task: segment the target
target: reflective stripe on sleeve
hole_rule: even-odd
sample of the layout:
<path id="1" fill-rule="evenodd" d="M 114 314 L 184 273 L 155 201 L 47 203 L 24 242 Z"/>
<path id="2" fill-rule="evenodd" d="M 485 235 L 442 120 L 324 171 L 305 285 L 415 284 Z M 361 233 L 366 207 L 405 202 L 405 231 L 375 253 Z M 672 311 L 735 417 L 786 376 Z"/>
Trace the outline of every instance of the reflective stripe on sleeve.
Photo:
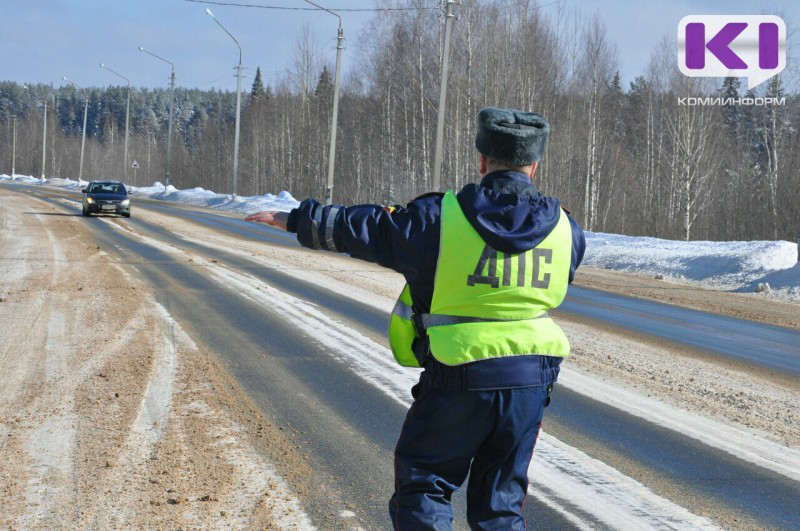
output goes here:
<path id="1" fill-rule="evenodd" d="M 333 232 L 336 215 L 337 215 L 340 208 L 336 207 L 331 207 L 329 211 L 324 230 L 324 249 L 330 251 L 337 251 L 333 236 Z"/>
<path id="2" fill-rule="evenodd" d="M 316 208 L 315 213 L 313 217 L 312 224 L 312 239 L 313 249 L 318 250 L 323 248 L 320 243 L 319 232 L 319 228 L 321 224 L 322 212 L 322 207 L 321 205 Z"/>

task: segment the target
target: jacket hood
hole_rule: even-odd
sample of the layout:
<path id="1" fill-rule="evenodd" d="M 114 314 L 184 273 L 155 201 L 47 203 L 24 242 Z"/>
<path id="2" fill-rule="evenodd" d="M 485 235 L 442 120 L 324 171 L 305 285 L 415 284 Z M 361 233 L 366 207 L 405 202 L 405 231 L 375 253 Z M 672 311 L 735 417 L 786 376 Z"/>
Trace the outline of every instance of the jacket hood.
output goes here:
<path id="1" fill-rule="evenodd" d="M 555 198 L 540 195 L 528 176 L 520 172 L 509 170 L 491 172 L 483 178 L 480 184 L 468 184 L 457 195 L 459 203 L 466 217 L 485 242 L 498 251 L 506 253 L 518 253 L 528 251 L 540 243 L 554 228 L 560 219 L 560 201 Z"/>

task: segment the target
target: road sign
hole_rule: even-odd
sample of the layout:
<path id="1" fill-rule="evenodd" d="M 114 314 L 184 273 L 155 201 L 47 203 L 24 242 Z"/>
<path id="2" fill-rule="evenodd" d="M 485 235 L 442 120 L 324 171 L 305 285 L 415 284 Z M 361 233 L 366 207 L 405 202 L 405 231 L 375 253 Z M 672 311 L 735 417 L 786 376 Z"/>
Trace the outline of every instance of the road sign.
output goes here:
<path id="1" fill-rule="evenodd" d="M 134 160 L 131 165 L 131 168 L 136 169 L 138 169 L 140 167 L 138 161 Z"/>

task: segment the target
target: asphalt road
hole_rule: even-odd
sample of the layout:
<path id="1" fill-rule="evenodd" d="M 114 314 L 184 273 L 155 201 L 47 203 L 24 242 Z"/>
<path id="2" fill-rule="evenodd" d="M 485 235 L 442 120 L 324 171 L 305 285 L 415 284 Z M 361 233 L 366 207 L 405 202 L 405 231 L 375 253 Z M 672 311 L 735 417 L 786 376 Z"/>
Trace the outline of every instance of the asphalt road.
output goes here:
<path id="1" fill-rule="evenodd" d="M 666 340 L 790 375 L 800 376 L 800 332 L 774 326 L 721 316 L 659 303 L 602 292 L 571 285 L 567 298 L 558 311 L 576 315 Z"/>
<path id="2" fill-rule="evenodd" d="M 127 264 L 156 288 L 161 302 L 192 336 L 215 352 L 267 416 L 296 435 L 297 444 L 306 447 L 315 478 L 309 478 L 304 507 L 320 528 L 331 528 L 332 516 L 342 507 L 354 507 L 361 527 L 380 530 L 387 527 L 387 503 L 392 487 L 392 453 L 405 413 L 405 406 L 378 390 L 321 343 L 301 333 L 274 310 L 241 296 L 238 290 L 208 277 L 202 268 L 178 258 L 128 232 L 93 218 L 96 240 L 121 263 Z M 797 529 L 800 483 L 737 458 L 688 437 L 561 388 L 548 411 L 548 430 L 567 443 L 595 457 L 613 456 L 660 492 L 670 492 L 669 486 L 680 486 L 681 500 L 692 499 L 693 513 L 764 528 Z M 663 338 L 736 360 L 793 375 L 800 373 L 800 333 L 585 289 L 572 289 L 563 311 L 647 335 Z M 182 249 L 248 275 L 297 299 L 311 301 L 347 327 L 376 340 L 384 335 L 388 317 L 375 312 L 375 308 L 235 254 L 181 239 L 165 228 L 137 218 L 136 209 L 148 209 L 189 220 L 237 238 L 253 239 L 267 245 L 297 246 L 291 235 L 222 215 L 159 203 L 139 202 L 127 223 L 136 233 Z M 570 513 L 569 500 L 560 500 L 560 509 L 531 496 L 524 508 L 530 525 L 537 529 L 606 528 L 600 515 Z M 25 191 L 48 200 L 58 208 L 79 213 L 79 204 L 70 207 L 62 198 L 75 199 L 74 195 L 29 186 Z M 463 494 L 455 498 L 456 515 L 464 515 Z"/>

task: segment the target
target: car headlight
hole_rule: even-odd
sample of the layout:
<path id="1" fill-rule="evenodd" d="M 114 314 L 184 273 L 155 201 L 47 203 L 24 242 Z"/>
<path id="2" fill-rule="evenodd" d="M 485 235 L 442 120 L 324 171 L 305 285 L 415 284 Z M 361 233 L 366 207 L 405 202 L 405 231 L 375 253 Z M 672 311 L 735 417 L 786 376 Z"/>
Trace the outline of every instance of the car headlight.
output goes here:
<path id="1" fill-rule="evenodd" d="M 128 199 L 126 199 L 122 201 L 121 204 L 122 207 L 128 207 L 130 204 L 130 200 Z"/>
<path id="2" fill-rule="evenodd" d="M 90 204 L 94 203 L 96 201 L 91 197 L 86 196 L 86 202 Z"/>

